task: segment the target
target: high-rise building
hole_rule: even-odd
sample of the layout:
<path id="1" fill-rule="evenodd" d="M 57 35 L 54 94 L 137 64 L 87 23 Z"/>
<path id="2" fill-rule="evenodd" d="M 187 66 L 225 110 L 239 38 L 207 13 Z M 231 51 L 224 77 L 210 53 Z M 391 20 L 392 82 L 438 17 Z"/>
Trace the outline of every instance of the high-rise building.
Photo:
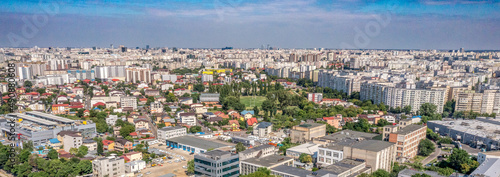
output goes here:
<path id="1" fill-rule="evenodd" d="M 151 83 L 151 70 L 147 68 L 127 68 L 126 71 L 126 81 L 129 82 L 135 83 L 140 82 Z"/>
<path id="2" fill-rule="evenodd" d="M 22 67 L 18 67 L 18 69 L 19 79 L 22 80 L 31 79 L 32 77 L 31 72 L 31 68 L 27 66 L 20 66 Z"/>
<path id="3" fill-rule="evenodd" d="M 114 78 L 124 78 L 126 77 L 126 73 L 125 71 L 126 67 L 121 65 L 117 65 L 113 66 L 97 66 L 95 69 L 95 78 L 107 81 L 105 80 L 110 80 Z"/>

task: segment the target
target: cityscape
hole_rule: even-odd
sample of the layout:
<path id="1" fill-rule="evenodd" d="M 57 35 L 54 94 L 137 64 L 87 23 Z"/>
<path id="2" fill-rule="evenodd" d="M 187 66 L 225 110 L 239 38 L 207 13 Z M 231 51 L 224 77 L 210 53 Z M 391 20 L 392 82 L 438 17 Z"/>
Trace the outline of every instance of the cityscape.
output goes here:
<path id="1" fill-rule="evenodd" d="M 267 2 L 227 1 L 217 0 L 213 2 L 194 1 L 142 2 L 17 1 L 1 2 L 0 83 L 0 177 L 311 177 L 500 177 L 500 48 L 498 1 L 370 1 L 272 0 Z"/>

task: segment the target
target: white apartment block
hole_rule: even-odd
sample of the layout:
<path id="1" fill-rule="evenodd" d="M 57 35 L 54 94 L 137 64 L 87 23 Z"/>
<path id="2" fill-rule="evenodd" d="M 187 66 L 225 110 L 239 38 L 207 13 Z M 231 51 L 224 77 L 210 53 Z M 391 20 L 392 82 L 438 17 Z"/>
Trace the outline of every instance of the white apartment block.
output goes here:
<path id="1" fill-rule="evenodd" d="M 134 110 L 137 109 L 137 98 L 135 97 L 121 97 L 120 100 L 120 104 L 121 108 L 128 107 L 132 107 Z"/>
<path id="2" fill-rule="evenodd" d="M 120 176 L 125 174 L 125 171 L 124 158 L 122 157 L 108 156 L 110 157 L 106 157 L 98 159 L 92 161 L 93 172 L 93 176 L 96 177 L 113 177 Z"/>
<path id="3" fill-rule="evenodd" d="M 166 142 L 164 141 L 170 138 L 173 138 L 183 136 L 187 134 L 187 128 L 185 127 L 164 127 L 162 128 L 157 130 L 158 132 L 157 131 L 158 140 L 162 141 L 160 142 Z"/>

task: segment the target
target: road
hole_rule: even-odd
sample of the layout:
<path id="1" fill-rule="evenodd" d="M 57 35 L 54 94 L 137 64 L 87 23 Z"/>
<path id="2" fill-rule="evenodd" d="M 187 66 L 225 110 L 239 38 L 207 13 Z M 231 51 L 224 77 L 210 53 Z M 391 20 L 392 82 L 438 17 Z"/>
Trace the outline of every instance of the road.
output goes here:
<path id="1" fill-rule="evenodd" d="M 174 159 L 180 159 L 177 157 L 173 159 L 167 159 L 165 163 L 161 164 L 164 166 L 159 166 L 153 167 L 149 166 L 145 169 L 141 170 L 141 174 L 144 174 L 144 177 L 156 177 L 170 173 L 177 175 L 177 177 L 183 177 L 187 176 L 185 173 L 186 169 L 183 168 L 183 166 L 187 166 L 187 161 L 194 159 L 194 155 L 189 155 L 189 153 L 180 149 L 172 149 L 168 148 L 164 145 L 162 146 L 158 146 L 158 144 L 154 144 L 156 145 L 151 145 L 150 148 L 155 148 L 165 150 L 169 152 L 172 152 L 178 155 L 185 157 L 186 161 L 177 162 L 173 162 L 176 160 Z M 147 172 L 151 172 L 151 174 L 147 175 L 146 174 Z M 168 161 L 172 161 L 172 163 L 168 163 Z"/>
<path id="2" fill-rule="evenodd" d="M 433 160 L 437 158 L 441 153 L 441 148 L 438 148 L 437 144 L 435 142 L 431 141 L 434 145 L 436 147 L 434 152 L 429 155 L 429 156 L 420 162 L 424 165 L 425 165 L 429 163 Z"/>

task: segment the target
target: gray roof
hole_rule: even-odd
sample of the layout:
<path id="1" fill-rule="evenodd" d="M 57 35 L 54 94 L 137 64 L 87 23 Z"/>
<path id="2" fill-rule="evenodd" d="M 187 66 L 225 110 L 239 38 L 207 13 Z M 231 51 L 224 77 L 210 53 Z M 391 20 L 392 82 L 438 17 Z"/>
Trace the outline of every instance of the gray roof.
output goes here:
<path id="1" fill-rule="evenodd" d="M 250 153 L 258 151 L 269 148 L 275 148 L 274 146 L 267 144 L 263 144 L 265 145 L 258 146 L 253 148 L 247 149 L 239 153 L 247 154 L 245 153 Z"/>
<path id="2" fill-rule="evenodd" d="M 210 151 L 203 153 L 203 155 L 208 156 L 214 156 L 214 157 L 218 156 L 222 156 L 227 154 L 231 154 L 231 152 L 219 150 L 213 150 L 211 151 Z"/>
<path id="3" fill-rule="evenodd" d="M 340 174 L 347 171 L 352 169 L 364 163 L 364 161 L 361 161 L 349 159 L 344 159 L 340 161 L 328 166 L 322 168 L 322 170 L 324 170 L 330 172 L 334 174 Z"/>
<path id="4" fill-rule="evenodd" d="M 439 175 L 438 172 L 430 171 L 418 171 L 411 169 L 405 169 L 401 171 L 400 171 L 398 176 L 401 175 L 411 176 L 417 174 L 425 174 L 429 175 L 433 177 L 444 177 L 446 176 Z"/>
<path id="5" fill-rule="evenodd" d="M 268 122 L 262 122 L 258 124 L 257 128 L 266 128 L 272 125 L 272 123 Z"/>
<path id="6" fill-rule="evenodd" d="M 170 174 L 165 174 L 158 177 L 176 177 L 176 175 L 172 173 L 168 173 Z"/>
<path id="7" fill-rule="evenodd" d="M 207 150 L 212 148 L 216 149 L 218 148 L 231 146 L 229 145 L 228 145 L 220 143 L 214 141 L 210 141 L 205 139 L 199 138 L 197 138 L 193 136 L 180 136 L 182 137 L 177 137 L 169 139 L 168 140 L 168 141 L 175 142 L 182 144 L 188 145 L 197 148 L 199 148 Z"/>
<path id="8" fill-rule="evenodd" d="M 482 164 L 473 171 L 471 175 L 480 175 L 482 174 L 488 176 L 500 176 L 500 168 L 497 167 L 500 167 L 500 158 L 487 158 Z"/>
<path id="9" fill-rule="evenodd" d="M 323 170 L 319 170 L 315 172 L 309 171 L 304 169 L 292 167 L 292 166 L 281 165 L 273 168 L 271 168 L 271 171 L 274 171 L 287 174 L 298 176 L 305 177 L 314 173 L 318 174 L 315 176 L 322 176 L 327 174 L 329 173 Z"/>
<path id="10" fill-rule="evenodd" d="M 361 132 L 349 130 L 342 130 L 344 131 L 337 132 L 333 134 L 327 135 L 320 138 L 321 139 L 327 140 L 338 141 L 345 139 L 356 139 L 358 138 L 371 139 L 379 134 Z"/>
<path id="11" fill-rule="evenodd" d="M 371 140 L 365 140 L 367 141 L 362 141 L 353 145 L 352 147 L 354 148 L 377 152 L 392 146 L 394 145 L 394 143 L 386 142 L 387 141 Z"/>
<path id="12" fill-rule="evenodd" d="M 181 129 L 186 129 L 186 127 L 178 126 L 173 126 L 175 127 L 170 126 L 168 127 L 164 127 L 158 130 L 165 131 L 167 131 Z"/>
<path id="13" fill-rule="evenodd" d="M 286 162 L 286 161 L 293 160 L 291 157 L 287 157 L 278 155 L 271 155 L 267 156 L 258 158 L 252 158 L 244 160 L 242 161 L 249 163 L 265 167 L 269 167 Z"/>
<path id="14" fill-rule="evenodd" d="M 49 119 L 50 121 L 61 122 L 67 124 L 76 122 L 75 121 L 70 119 L 58 116 L 57 116 L 50 114 L 40 112 L 36 111 L 30 111 L 25 113 L 28 115 L 40 117 L 44 119 Z"/>
<path id="15" fill-rule="evenodd" d="M 413 132 L 423 127 L 425 127 L 425 125 L 420 125 L 412 124 L 398 130 L 396 133 L 397 134 L 405 135 Z"/>
<path id="16" fill-rule="evenodd" d="M 11 113 L 6 115 L 18 118 L 39 124 L 49 126 L 54 126 L 59 125 L 55 122 L 39 118 L 32 116 L 27 115 L 18 113 Z"/>

